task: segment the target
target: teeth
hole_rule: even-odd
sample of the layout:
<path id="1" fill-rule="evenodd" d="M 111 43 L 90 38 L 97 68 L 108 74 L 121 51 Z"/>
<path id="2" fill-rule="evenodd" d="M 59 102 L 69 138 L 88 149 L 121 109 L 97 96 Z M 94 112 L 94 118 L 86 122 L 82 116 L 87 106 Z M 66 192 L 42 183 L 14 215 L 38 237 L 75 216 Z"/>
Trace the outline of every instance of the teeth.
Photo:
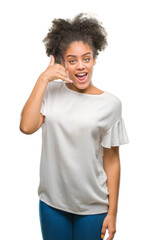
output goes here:
<path id="1" fill-rule="evenodd" d="M 76 74 L 79 76 L 83 76 L 87 74 L 85 73 Z"/>

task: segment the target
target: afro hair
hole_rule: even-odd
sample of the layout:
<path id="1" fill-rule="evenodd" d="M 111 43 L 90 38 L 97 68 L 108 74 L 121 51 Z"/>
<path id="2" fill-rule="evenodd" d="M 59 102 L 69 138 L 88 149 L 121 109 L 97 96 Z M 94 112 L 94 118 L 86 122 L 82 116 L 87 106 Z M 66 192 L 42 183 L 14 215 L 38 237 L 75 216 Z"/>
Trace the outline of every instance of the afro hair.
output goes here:
<path id="1" fill-rule="evenodd" d="M 42 40 L 45 45 L 46 49 L 46 52 L 47 56 L 53 55 L 55 58 L 55 62 L 60 64 L 62 59 L 63 61 L 63 56 L 65 52 L 71 43 L 75 41 L 83 41 L 83 42 L 88 44 L 91 48 L 92 49 L 94 58 L 96 58 L 100 51 L 104 50 L 107 45 L 107 34 L 105 29 L 102 25 L 102 23 L 95 18 L 88 15 L 84 13 L 80 13 L 73 19 L 72 20 L 68 19 L 55 19 L 52 21 L 53 25 L 52 26 L 49 30 L 45 38 Z"/>

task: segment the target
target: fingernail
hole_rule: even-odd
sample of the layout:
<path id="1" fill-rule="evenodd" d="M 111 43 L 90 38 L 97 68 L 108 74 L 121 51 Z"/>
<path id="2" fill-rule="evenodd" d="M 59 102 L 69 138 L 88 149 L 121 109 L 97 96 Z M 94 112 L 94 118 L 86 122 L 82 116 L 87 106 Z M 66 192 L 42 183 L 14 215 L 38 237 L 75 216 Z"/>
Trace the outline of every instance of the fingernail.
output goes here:
<path id="1" fill-rule="evenodd" d="M 70 80 L 71 83 L 74 81 Z"/>
<path id="2" fill-rule="evenodd" d="M 104 235 L 101 235 L 101 239 L 105 238 L 104 237 Z"/>

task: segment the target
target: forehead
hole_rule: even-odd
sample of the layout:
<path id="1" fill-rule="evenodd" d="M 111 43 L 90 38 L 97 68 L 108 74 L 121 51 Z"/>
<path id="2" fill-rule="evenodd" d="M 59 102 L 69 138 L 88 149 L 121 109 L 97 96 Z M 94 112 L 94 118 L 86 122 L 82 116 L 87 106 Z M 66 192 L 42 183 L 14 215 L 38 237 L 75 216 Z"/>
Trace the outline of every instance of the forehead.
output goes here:
<path id="1" fill-rule="evenodd" d="M 71 43 L 66 50 L 66 51 L 64 55 L 64 57 L 67 57 L 69 55 L 74 55 L 78 57 L 81 56 L 86 53 L 91 54 L 93 53 L 91 48 L 88 44 L 81 41 L 75 41 Z"/>

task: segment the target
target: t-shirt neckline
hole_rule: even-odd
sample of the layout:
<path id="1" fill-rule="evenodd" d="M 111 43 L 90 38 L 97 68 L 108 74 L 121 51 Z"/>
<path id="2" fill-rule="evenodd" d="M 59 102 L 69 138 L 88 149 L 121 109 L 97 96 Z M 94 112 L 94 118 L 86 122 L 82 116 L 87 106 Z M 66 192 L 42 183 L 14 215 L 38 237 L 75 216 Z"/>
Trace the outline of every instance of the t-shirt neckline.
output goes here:
<path id="1" fill-rule="evenodd" d="M 65 82 L 63 82 L 63 84 L 65 88 L 66 90 L 67 88 L 67 92 L 68 91 L 75 94 L 79 95 L 83 95 L 91 97 L 100 97 L 104 95 L 105 95 L 106 91 L 105 91 L 101 94 L 96 95 L 84 93 L 78 92 L 71 89 L 66 86 L 67 83 Z"/>

